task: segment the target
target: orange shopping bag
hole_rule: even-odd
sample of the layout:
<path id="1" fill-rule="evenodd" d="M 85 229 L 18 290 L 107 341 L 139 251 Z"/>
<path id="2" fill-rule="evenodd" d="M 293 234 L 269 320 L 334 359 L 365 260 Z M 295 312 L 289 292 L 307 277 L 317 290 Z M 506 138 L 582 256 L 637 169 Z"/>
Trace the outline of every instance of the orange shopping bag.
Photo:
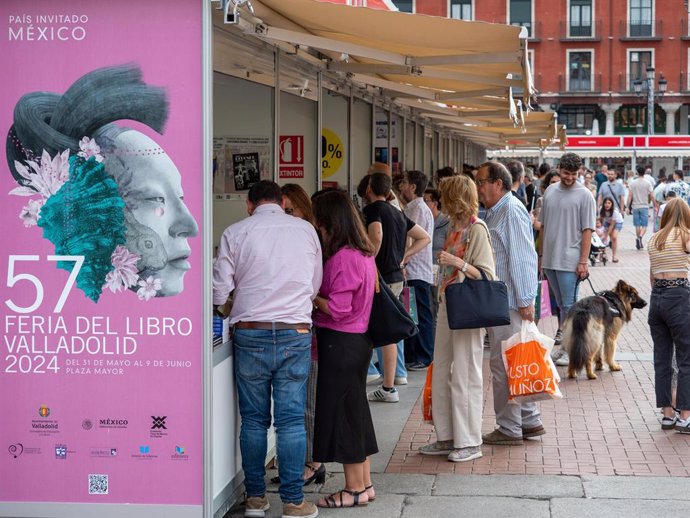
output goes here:
<path id="1" fill-rule="evenodd" d="M 503 360 L 507 374 L 507 378 L 509 389 L 509 402 L 517 403 L 563 397 L 558 387 L 560 378 L 551 358 L 550 353 L 554 343 L 552 339 L 541 334 L 534 322 L 523 321 L 521 330 L 502 343 L 502 350 Z"/>
<path id="2" fill-rule="evenodd" d="M 433 422 L 432 415 L 432 387 L 433 365 L 433 361 L 428 367 L 426 377 L 426 379 L 423 391 L 423 418 L 425 422 L 431 423 Z"/>

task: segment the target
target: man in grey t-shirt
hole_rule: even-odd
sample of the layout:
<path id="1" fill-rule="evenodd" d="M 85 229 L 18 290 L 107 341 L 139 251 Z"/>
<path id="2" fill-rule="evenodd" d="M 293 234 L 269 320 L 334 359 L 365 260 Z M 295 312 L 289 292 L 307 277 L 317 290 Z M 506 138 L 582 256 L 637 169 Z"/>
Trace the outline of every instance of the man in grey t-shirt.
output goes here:
<path id="1" fill-rule="evenodd" d="M 618 210 L 623 216 L 625 211 L 624 206 L 625 188 L 621 181 L 620 184 L 617 180 L 617 174 L 614 169 L 607 172 L 608 181 L 602 184 L 598 192 L 597 209 L 601 209 L 604 199 L 612 199 L 614 203 L 614 208 Z"/>
<path id="2" fill-rule="evenodd" d="M 579 156 L 573 153 L 566 153 L 561 157 L 559 168 L 561 181 L 545 191 L 542 209 L 539 216 L 539 220 L 542 226 L 540 232 L 540 266 L 547 278 L 560 310 L 559 329 L 555 340 L 560 346 L 560 335 L 563 324 L 570 309 L 576 302 L 579 282 L 588 276 L 588 258 L 592 232 L 595 227 L 596 206 L 590 191 L 577 181 L 577 172 L 582 162 Z M 568 359 L 564 352 L 560 351 L 556 358 L 557 365 L 568 365 Z"/>

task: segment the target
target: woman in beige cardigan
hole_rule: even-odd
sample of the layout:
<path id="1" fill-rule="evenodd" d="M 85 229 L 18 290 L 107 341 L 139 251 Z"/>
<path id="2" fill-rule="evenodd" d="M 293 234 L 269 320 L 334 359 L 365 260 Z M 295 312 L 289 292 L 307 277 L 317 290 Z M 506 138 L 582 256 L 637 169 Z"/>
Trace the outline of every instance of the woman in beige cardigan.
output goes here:
<path id="1" fill-rule="evenodd" d="M 440 185 L 441 201 L 444 210 L 451 218 L 451 225 L 444 249 L 439 255 L 439 263 L 441 267 L 439 307 L 433 362 L 432 385 L 432 412 L 437 438 L 436 442 L 423 446 L 418 450 L 424 455 L 446 455 L 451 462 L 465 462 L 481 457 L 481 437 L 483 386 L 482 371 L 483 349 L 482 329 L 450 330 L 444 297 L 445 287 L 454 282 L 463 282 L 466 276 L 472 279 L 480 279 L 482 269 L 489 279 L 495 278 L 495 268 L 489 232 L 484 222 L 477 218 L 478 206 L 477 188 L 470 177 L 463 175 L 444 179 Z"/>

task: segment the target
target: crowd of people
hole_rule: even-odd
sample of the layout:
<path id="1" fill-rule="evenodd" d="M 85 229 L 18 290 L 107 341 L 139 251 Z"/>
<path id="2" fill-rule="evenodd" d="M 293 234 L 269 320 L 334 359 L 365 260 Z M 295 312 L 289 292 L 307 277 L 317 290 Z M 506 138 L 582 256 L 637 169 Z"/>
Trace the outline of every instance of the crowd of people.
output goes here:
<path id="1" fill-rule="evenodd" d="M 537 403 L 509 404 L 508 382 L 500 344 L 535 318 L 535 301 L 540 279 L 547 279 L 560 327 L 554 341 L 560 346 L 562 324 L 578 296 L 579 283 L 589 275 L 591 240 L 600 238 L 611 246 L 613 262 L 618 262 L 618 238 L 626 211 L 633 215 L 637 250 L 644 249 L 650 202 L 660 229 L 648 242 L 653 290 L 649 318 L 654 347 L 657 406 L 662 409 L 662 427 L 690 434 L 690 321 L 683 315 L 690 302 L 690 209 L 687 204 L 688 189 L 679 170 L 670 182 L 661 177 L 657 186 L 643 167 L 628 187 L 605 165 L 596 173 L 584 167 L 578 154 L 564 153 L 556 169 L 543 164 L 535 171 L 516 160 L 505 165 L 493 160 L 457 173 L 450 167 L 439 169 L 432 179 L 419 170 L 393 176 L 388 165 L 374 162 L 356 190 L 362 207 L 344 191 L 329 189 L 310 196 L 297 184 L 280 185 L 264 180 L 252 185 L 247 197 L 247 218 L 227 228 L 222 235 L 214 268 L 214 309 L 232 301 L 228 317 L 233 330 L 235 369 L 241 420 L 240 443 L 247 495 L 245 516 L 262 518 L 269 507 L 265 481 L 266 433 L 272 422 L 276 433 L 279 491 L 285 517 L 316 517 L 320 508 L 361 507 L 376 499 L 368 459 L 378 451 L 369 403 L 398 403 L 398 386 L 407 384 L 407 370 L 425 370 L 432 364 L 432 409 L 436 440 L 418 449 L 423 455 L 443 455 L 453 462 L 466 462 L 482 457 L 482 444 L 511 446 L 546 433 Z M 505 281 L 508 289 L 510 324 L 487 329 L 450 329 L 444 293 L 450 284 L 483 277 Z M 410 339 L 373 349 L 367 333 L 374 294 L 380 278 L 397 297 L 407 288 L 413 290 L 419 333 Z M 343 463 L 345 488 L 314 503 L 304 499 L 303 486 L 326 480 L 325 462 Z M 492 432 L 482 435 L 483 349 L 488 346 L 496 426 Z M 553 356 L 557 365 L 568 365 L 568 355 L 557 347 Z M 367 384 L 379 385 L 367 393 Z"/>

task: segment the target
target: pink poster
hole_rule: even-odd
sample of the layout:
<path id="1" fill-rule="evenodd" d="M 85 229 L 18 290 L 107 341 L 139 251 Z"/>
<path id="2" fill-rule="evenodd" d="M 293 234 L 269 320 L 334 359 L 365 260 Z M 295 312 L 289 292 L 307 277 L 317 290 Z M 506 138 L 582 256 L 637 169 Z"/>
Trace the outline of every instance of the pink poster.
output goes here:
<path id="1" fill-rule="evenodd" d="M 0 153 L 0 215 L 4 232 L 0 244 L 0 324 L 2 331 L 0 370 L 0 501 L 172 504 L 202 504 L 202 245 L 199 226 L 202 218 L 202 140 L 201 1 L 125 0 L 110 2 L 4 0 L 0 2 L 2 91 L 0 98 L 0 130 L 7 140 Z"/>

